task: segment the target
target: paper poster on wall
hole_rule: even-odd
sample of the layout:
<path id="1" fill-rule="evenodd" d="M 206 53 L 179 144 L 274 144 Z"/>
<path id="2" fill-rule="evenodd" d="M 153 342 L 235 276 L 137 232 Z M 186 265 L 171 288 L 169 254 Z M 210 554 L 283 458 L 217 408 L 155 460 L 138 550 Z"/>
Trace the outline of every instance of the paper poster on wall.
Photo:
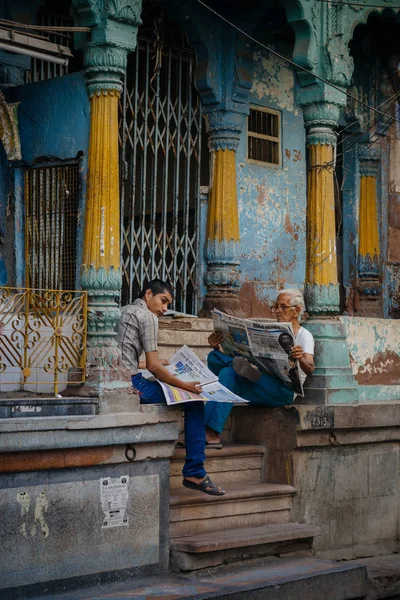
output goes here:
<path id="1" fill-rule="evenodd" d="M 101 504 L 104 515 L 102 529 L 106 529 L 116 527 L 127 526 L 129 522 L 126 514 L 126 510 L 129 494 L 128 490 L 129 482 L 129 476 L 121 476 L 114 478 L 110 477 L 100 478 L 100 490 Z"/>

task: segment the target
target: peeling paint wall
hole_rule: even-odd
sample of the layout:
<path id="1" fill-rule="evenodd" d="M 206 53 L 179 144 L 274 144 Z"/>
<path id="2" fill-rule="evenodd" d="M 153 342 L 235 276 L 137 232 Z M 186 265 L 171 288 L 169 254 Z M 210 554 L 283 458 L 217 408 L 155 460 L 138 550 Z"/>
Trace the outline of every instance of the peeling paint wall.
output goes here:
<path id="1" fill-rule="evenodd" d="M 87 155 L 90 117 L 90 107 L 83 73 L 76 73 L 64 77 L 52 79 L 15 88 L 12 92 L 13 101 L 19 101 L 19 127 L 23 160 L 29 162 L 38 157 L 51 156 L 61 159 L 75 158 L 78 152 L 82 151 Z"/>
<path id="2" fill-rule="evenodd" d="M 246 160 L 247 145 L 246 132 L 242 137 L 237 153 L 238 194 L 241 240 L 241 271 L 242 283 L 241 298 L 243 309 L 249 315 L 260 316 L 269 314 L 269 306 L 276 296 L 276 290 L 286 287 L 302 287 L 304 283 L 306 253 L 306 176 L 305 133 L 301 109 L 296 106 L 294 96 L 294 75 L 292 69 L 279 59 L 260 52 L 254 55 L 253 83 L 249 101 L 251 105 L 270 108 L 281 111 L 282 152 L 282 167 L 253 164 Z"/>
<path id="3" fill-rule="evenodd" d="M 358 383 L 365 385 L 400 385 L 400 324 L 395 320 L 390 320 L 370 318 L 339 317 L 344 324 L 352 369 Z"/>
<path id="4" fill-rule="evenodd" d="M 397 123 L 391 127 L 389 139 L 390 147 L 389 182 L 388 221 L 388 276 L 389 288 L 388 293 L 389 317 L 400 318 L 400 143 L 398 125 Z"/>
<path id="5" fill-rule="evenodd" d="M 48 157 L 60 159 L 66 159 L 75 158 L 79 152 L 83 152 L 84 156 L 82 163 L 82 197 L 84 197 L 86 176 L 90 118 L 90 108 L 85 81 L 83 73 L 79 72 L 61 78 L 57 78 L 9 89 L 9 101 L 19 102 L 19 128 L 23 161 L 30 163 L 40 157 Z M 83 199 L 80 205 L 77 226 L 77 264 L 81 262 L 84 204 Z M 17 254 L 23 253 L 23 232 L 22 227 L 15 241 Z M 22 202 L 22 193 L 16 198 L 16 202 Z M 17 285 L 23 283 L 17 273 Z"/>

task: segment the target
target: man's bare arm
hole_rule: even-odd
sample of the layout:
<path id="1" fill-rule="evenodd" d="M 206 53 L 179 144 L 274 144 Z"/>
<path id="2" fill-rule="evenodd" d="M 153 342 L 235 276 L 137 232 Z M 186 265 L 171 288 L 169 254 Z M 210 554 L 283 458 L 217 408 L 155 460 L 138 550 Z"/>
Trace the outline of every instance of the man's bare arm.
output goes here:
<path id="1" fill-rule="evenodd" d="M 201 387 L 199 382 L 184 382 L 173 375 L 164 367 L 161 360 L 159 359 L 157 350 L 152 352 L 146 352 L 146 367 L 156 378 L 165 383 L 183 389 L 192 393 L 201 394 Z"/>
<path id="2" fill-rule="evenodd" d="M 314 362 L 314 356 L 311 354 L 303 352 L 303 348 L 300 346 L 292 346 L 290 357 L 299 361 L 300 367 L 305 374 L 309 375 L 313 373 L 315 367 Z"/>

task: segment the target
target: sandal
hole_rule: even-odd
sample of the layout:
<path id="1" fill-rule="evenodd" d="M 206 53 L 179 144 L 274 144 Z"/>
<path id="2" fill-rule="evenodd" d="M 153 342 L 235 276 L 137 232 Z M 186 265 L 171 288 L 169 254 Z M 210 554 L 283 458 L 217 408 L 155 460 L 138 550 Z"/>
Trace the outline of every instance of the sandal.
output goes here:
<path id="1" fill-rule="evenodd" d="M 183 478 L 183 486 L 191 489 L 203 492 L 210 495 L 217 496 L 221 496 L 225 494 L 225 490 L 217 486 L 213 483 L 208 475 L 207 475 L 201 483 L 197 484 L 189 481 Z"/>
<path id="2" fill-rule="evenodd" d="M 206 440 L 206 448 L 213 449 L 222 449 L 222 447 L 223 447 L 221 442 L 207 442 Z"/>

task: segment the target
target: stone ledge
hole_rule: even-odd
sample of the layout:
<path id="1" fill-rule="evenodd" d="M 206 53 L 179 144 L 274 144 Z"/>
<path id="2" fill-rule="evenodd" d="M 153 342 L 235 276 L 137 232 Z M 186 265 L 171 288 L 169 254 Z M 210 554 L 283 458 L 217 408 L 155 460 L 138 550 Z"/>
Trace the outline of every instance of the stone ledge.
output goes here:
<path id="1" fill-rule="evenodd" d="M 355 429 L 364 429 L 386 427 L 396 427 L 400 426 L 400 401 L 391 401 L 387 403 L 381 402 L 349 405 L 321 406 L 295 406 L 299 420 L 297 427 L 297 431 L 310 430 Z"/>
<path id="2" fill-rule="evenodd" d="M 140 426 L 148 424 L 166 423 L 180 420 L 180 410 L 170 408 L 166 406 L 152 406 L 150 407 L 142 407 L 140 412 L 112 413 L 105 414 L 84 416 L 54 417 L 23 417 L 16 419 L 0 419 L 0 433 L 11 432 L 44 431 L 88 429 L 102 429 L 120 427 Z"/>
<path id="3" fill-rule="evenodd" d="M 7 419 L 0 420 L 0 452 L 14 452 L 48 450 L 53 450 L 63 448 L 78 448 L 140 444 L 159 442 L 174 442 L 179 436 L 179 418 L 173 409 L 170 414 L 166 412 L 148 413 L 136 413 L 99 415 L 91 417 L 60 418 L 56 417 L 11 420 Z"/>

